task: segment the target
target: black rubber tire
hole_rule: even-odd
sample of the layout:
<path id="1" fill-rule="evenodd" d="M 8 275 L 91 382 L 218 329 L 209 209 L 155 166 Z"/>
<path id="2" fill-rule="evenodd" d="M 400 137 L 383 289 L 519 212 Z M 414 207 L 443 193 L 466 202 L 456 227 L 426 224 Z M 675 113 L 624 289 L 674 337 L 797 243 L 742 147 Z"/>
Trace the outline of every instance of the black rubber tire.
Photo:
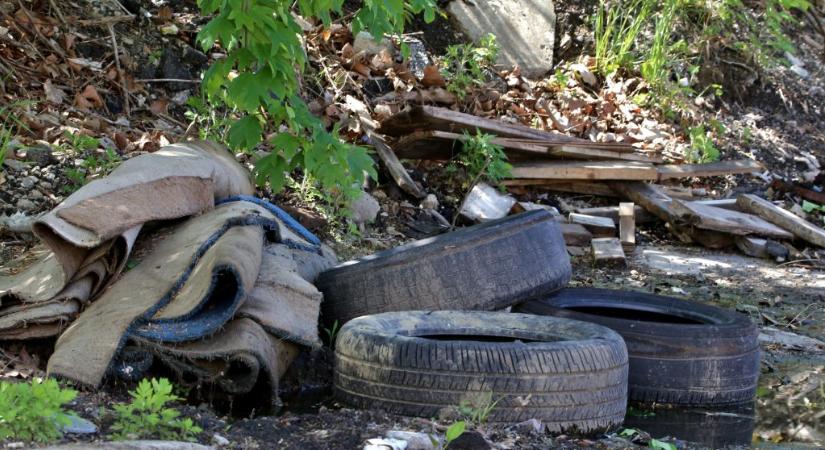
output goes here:
<path id="1" fill-rule="evenodd" d="M 547 211 L 539 210 L 516 215 L 427 239 L 417 241 L 337 266 L 321 274 L 315 284 L 323 292 L 322 317 L 325 323 L 344 322 L 359 316 L 385 312 L 409 310 L 491 310 L 504 308 L 525 300 L 542 296 L 564 287 L 571 277 L 571 267 L 560 228 Z"/>
<path id="2" fill-rule="evenodd" d="M 433 417 L 468 400 L 490 396 L 496 403 L 487 420 L 491 422 L 517 423 L 536 417 L 552 431 L 577 431 L 583 433 L 602 431 L 621 424 L 626 410 L 628 361 L 625 344 L 617 333 L 598 325 L 558 318 L 498 312 L 460 311 L 411 311 L 379 314 L 357 318 L 343 326 L 336 341 L 334 387 L 338 399 L 359 407 L 376 408 L 402 415 Z"/>
<path id="3" fill-rule="evenodd" d="M 632 401 L 695 405 L 719 405 L 745 402 L 753 399 L 760 371 L 760 353 L 757 339 L 758 330 L 748 317 L 737 312 L 674 298 L 636 292 L 589 288 L 575 289 L 563 289 L 548 298 L 531 301 L 514 308 L 515 311 L 587 321 L 606 326 L 621 334 L 627 345 L 630 358 L 629 395 Z M 588 313 L 582 312 L 582 308 L 601 308 L 598 314 Z"/>

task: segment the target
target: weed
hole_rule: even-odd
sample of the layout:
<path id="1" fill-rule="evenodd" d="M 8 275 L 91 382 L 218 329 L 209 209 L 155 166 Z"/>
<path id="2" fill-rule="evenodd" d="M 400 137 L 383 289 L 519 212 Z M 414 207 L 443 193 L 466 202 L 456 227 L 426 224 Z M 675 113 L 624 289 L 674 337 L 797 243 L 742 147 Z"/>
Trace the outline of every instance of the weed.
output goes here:
<path id="1" fill-rule="evenodd" d="M 463 399 L 457 407 L 458 412 L 467 418 L 469 422 L 477 425 L 486 423 L 489 416 L 501 399 L 493 400 L 493 393 L 490 391 L 479 393 L 476 397 Z"/>
<path id="2" fill-rule="evenodd" d="M 554 78 L 553 82 L 555 86 L 556 86 L 558 90 L 562 90 L 566 88 L 569 82 L 569 76 L 565 72 L 560 69 L 557 69 L 554 74 Z"/>
<path id="3" fill-rule="evenodd" d="M 608 5 L 605 0 L 601 0 L 594 18 L 594 31 L 596 70 L 605 76 L 621 68 L 626 68 L 630 66 L 634 58 L 632 51 L 636 44 L 636 40 L 651 13 L 651 9 L 654 4 L 651 0 L 636 0 Z"/>
<path id="4" fill-rule="evenodd" d="M 63 134 L 64 141 L 60 145 L 59 149 L 68 154 L 75 155 L 83 154 L 84 152 L 96 149 L 100 146 L 100 141 L 93 137 L 77 132 L 73 133 L 66 130 Z"/>
<path id="5" fill-rule="evenodd" d="M 71 414 L 64 411 L 63 406 L 74 399 L 78 393 L 74 390 L 61 388 L 55 379 L 42 380 L 35 379 L 28 383 L 12 383 L 0 380 L 0 439 L 14 439 L 28 442 L 32 441 L 45 442 L 58 439 L 61 435 L 60 427 L 71 424 Z"/>
<path id="6" fill-rule="evenodd" d="M 717 161 L 720 157 L 720 152 L 706 132 L 704 125 L 701 125 L 690 128 L 689 133 L 690 143 L 691 143 L 688 155 L 686 155 L 686 159 L 690 162 L 701 163 Z"/>
<path id="7" fill-rule="evenodd" d="M 653 438 L 648 442 L 648 447 L 655 450 L 678 450 L 676 444 L 664 442 Z"/>
<path id="8" fill-rule="evenodd" d="M 465 187 L 472 187 L 479 179 L 484 179 L 493 184 L 498 184 L 501 180 L 510 176 L 512 167 L 508 162 L 502 146 L 492 143 L 493 135 L 485 134 L 477 129 L 475 136 L 465 132 L 465 139 L 461 153 L 457 156 L 457 160 L 450 163 L 447 171 L 456 172 L 457 168 L 456 164 L 463 166 L 467 173 L 469 182 Z"/>
<path id="9" fill-rule="evenodd" d="M 323 329 L 327 335 L 329 343 L 330 348 L 334 349 L 337 338 L 338 333 L 340 330 L 340 326 L 338 320 L 335 320 L 331 327 L 329 328 L 324 327 Z"/>
<path id="10" fill-rule="evenodd" d="M 135 390 L 129 392 L 133 399 L 131 403 L 113 406 L 117 417 L 111 428 L 116 433 L 112 436 L 116 439 L 136 439 L 146 437 L 175 440 L 182 439 L 192 441 L 203 430 L 194 424 L 191 418 L 179 418 L 180 414 L 176 409 L 166 406 L 170 402 L 176 401 L 180 398 L 172 394 L 173 388 L 172 384 L 165 378 L 157 379 L 143 379 Z"/>
<path id="11" fill-rule="evenodd" d="M 225 141 L 227 131 L 233 123 L 233 121 L 225 110 L 211 107 L 204 96 L 199 97 L 191 96 L 187 101 L 188 110 L 183 114 L 197 128 L 200 139 L 208 140 L 212 140 L 220 142 Z"/>
<path id="12" fill-rule="evenodd" d="M 0 171 L 3 171 L 3 164 L 8 154 L 9 149 L 9 145 L 16 133 L 23 131 L 29 131 L 28 127 L 24 123 L 15 112 L 19 109 L 31 105 L 33 102 L 21 100 L 5 105 L 0 105 Z"/>
<path id="13" fill-rule="evenodd" d="M 647 52 L 647 56 L 640 66 L 640 71 L 643 77 L 650 85 L 654 91 L 660 92 L 664 90 L 668 81 L 670 72 L 669 68 L 669 64 L 672 60 L 671 53 L 670 38 L 674 19 L 676 12 L 678 0 L 666 0 L 663 11 L 656 19 L 653 41 L 651 47 Z"/>
<path id="14" fill-rule="evenodd" d="M 482 84 L 486 78 L 485 69 L 491 66 L 494 62 L 499 50 L 495 36 L 492 34 L 488 34 L 479 41 L 477 46 L 470 44 L 451 45 L 447 49 L 441 63 L 442 68 L 441 72 L 447 82 L 447 90 L 463 100 L 472 87 Z"/>
<path id="15" fill-rule="evenodd" d="M 466 428 L 466 421 L 457 421 L 448 428 L 445 433 L 445 443 L 442 448 L 445 450 L 450 447 L 448 446 L 464 433 Z"/>

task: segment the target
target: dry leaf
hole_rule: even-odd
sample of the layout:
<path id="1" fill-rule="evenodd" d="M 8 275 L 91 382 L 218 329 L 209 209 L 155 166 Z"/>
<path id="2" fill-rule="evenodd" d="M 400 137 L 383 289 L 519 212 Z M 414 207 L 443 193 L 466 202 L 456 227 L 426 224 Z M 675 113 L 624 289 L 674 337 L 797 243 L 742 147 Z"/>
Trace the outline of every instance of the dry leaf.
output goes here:
<path id="1" fill-rule="evenodd" d="M 368 78 L 370 76 L 371 72 L 369 67 L 364 64 L 360 62 L 354 62 L 352 66 L 352 71 L 353 71 L 363 76 Z"/>
<path id="2" fill-rule="evenodd" d="M 159 9 L 157 13 L 157 17 L 160 21 L 165 22 L 171 21 L 173 17 L 173 13 L 172 9 L 168 6 L 164 6 L 160 8 Z"/>
<path id="3" fill-rule="evenodd" d="M 432 86 L 441 87 L 446 86 L 446 81 L 441 74 L 437 66 L 433 65 L 429 65 L 424 68 L 424 75 L 422 79 L 422 84 L 427 87 L 434 87 Z"/>
<path id="4" fill-rule="evenodd" d="M 161 98 L 156 100 L 151 103 L 149 108 L 153 113 L 157 115 L 168 114 L 169 100 L 165 98 Z"/>
<path id="5" fill-rule="evenodd" d="M 81 109 L 100 108 L 103 106 L 103 101 L 95 87 L 91 85 L 87 85 L 83 92 L 79 93 L 75 96 L 75 105 Z"/>
<path id="6" fill-rule="evenodd" d="M 43 86 L 47 101 L 53 104 L 58 105 L 62 104 L 65 97 L 65 93 L 60 89 L 56 87 L 52 84 L 51 80 L 46 80 Z"/>
<path id="7" fill-rule="evenodd" d="M 129 141 L 125 134 L 119 132 L 114 134 L 114 140 L 118 149 L 122 152 L 126 150 L 129 145 Z"/>

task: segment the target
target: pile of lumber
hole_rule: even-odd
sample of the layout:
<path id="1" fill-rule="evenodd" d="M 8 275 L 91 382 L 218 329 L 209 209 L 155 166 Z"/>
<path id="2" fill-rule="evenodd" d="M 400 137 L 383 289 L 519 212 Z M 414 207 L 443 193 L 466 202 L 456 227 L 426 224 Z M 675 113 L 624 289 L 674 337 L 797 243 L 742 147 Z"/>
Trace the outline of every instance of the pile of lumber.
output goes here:
<path id="1" fill-rule="evenodd" d="M 694 242 L 710 248 L 721 248 L 735 245 L 749 255 L 782 259 L 788 256 L 788 248 L 780 243 L 798 239 L 825 248 L 825 232 L 780 207 L 753 195 L 741 195 L 737 198 L 718 200 L 694 200 L 661 183 L 679 179 L 762 172 L 765 167 L 753 160 L 722 161 L 704 164 L 665 164 L 660 155 L 638 149 L 627 143 L 598 143 L 497 120 L 483 118 L 437 107 L 421 106 L 394 115 L 381 124 L 379 132 L 392 137 L 391 146 L 397 157 L 407 159 L 449 160 L 460 152 L 464 141 L 478 130 L 496 136 L 491 142 L 502 146 L 513 166 L 512 177 L 502 182 L 513 189 L 522 186 L 535 186 L 550 190 L 619 198 L 617 206 L 577 211 L 567 219 L 564 229 L 568 245 L 590 245 L 595 261 L 624 262 L 624 255 L 635 247 L 635 224 L 663 220 L 676 237 L 685 242 Z"/>

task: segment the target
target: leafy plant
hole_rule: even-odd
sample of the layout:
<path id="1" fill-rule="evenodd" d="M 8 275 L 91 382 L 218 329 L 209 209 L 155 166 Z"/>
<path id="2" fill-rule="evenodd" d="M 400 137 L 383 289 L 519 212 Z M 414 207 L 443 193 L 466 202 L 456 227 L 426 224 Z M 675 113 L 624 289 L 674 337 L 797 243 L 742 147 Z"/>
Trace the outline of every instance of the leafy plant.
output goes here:
<path id="1" fill-rule="evenodd" d="M 448 428 L 445 433 L 445 444 L 443 448 L 446 450 L 453 441 L 454 441 L 464 433 L 466 429 L 466 421 L 457 421 Z"/>
<path id="2" fill-rule="evenodd" d="M 446 81 L 447 90 L 463 100 L 470 89 L 474 86 L 482 84 L 486 78 L 485 69 L 493 65 L 499 50 L 494 34 L 488 34 L 479 41 L 477 46 L 470 44 L 449 45 L 441 61 L 441 71 Z"/>
<path id="3" fill-rule="evenodd" d="M 483 178 L 493 184 L 498 184 L 501 180 L 510 176 L 512 167 L 508 162 L 502 146 L 493 143 L 494 135 L 486 134 L 476 129 L 476 134 L 472 135 L 466 132 L 462 150 L 454 161 L 448 166 L 448 170 L 453 172 L 457 170 L 456 164 L 464 167 L 470 180 L 466 187 L 470 187 Z"/>
<path id="4" fill-rule="evenodd" d="M 193 441 L 197 434 L 203 430 L 194 424 L 191 418 L 179 418 L 180 414 L 176 409 L 168 407 L 168 403 L 180 400 L 172 392 L 174 386 L 165 378 L 151 380 L 143 379 L 135 390 L 129 392 L 133 402 L 127 404 L 115 405 L 116 420 L 111 428 L 116 433 L 112 436 L 116 439 L 136 439 L 144 437 L 154 437 L 162 439 L 181 439 Z"/>
<path id="5" fill-rule="evenodd" d="M 60 428 L 70 424 L 73 413 L 67 413 L 62 406 L 73 400 L 78 393 L 74 390 L 61 388 L 55 379 L 42 380 L 35 379 L 28 383 L 12 383 L 0 380 L 0 439 L 14 439 L 28 442 L 33 441 L 46 442 L 57 439 L 62 435 Z"/>
<path id="6" fill-rule="evenodd" d="M 489 416 L 501 399 L 493 400 L 493 393 L 490 391 L 478 393 L 475 397 L 462 400 L 457 408 L 458 412 L 466 417 L 468 421 L 476 425 L 486 423 Z"/>
<path id="7" fill-rule="evenodd" d="M 653 438 L 648 442 L 648 447 L 655 450 L 678 450 L 676 444 L 664 442 Z"/>
<path id="8" fill-rule="evenodd" d="M 25 123 L 19 118 L 15 111 L 30 105 L 32 102 L 25 100 L 20 100 L 4 105 L 0 105 L 0 171 L 3 171 L 3 164 L 8 154 L 9 145 L 17 132 L 29 130 Z"/>
<path id="9" fill-rule="evenodd" d="M 338 321 L 339 320 L 335 320 L 331 327 L 329 328 L 324 327 L 323 329 L 327 335 L 330 348 L 334 348 L 337 337 L 337 335 L 340 330 L 340 325 Z"/>
<path id="10" fill-rule="evenodd" d="M 77 132 L 73 133 L 68 131 L 64 131 L 63 136 L 64 140 L 60 147 L 61 150 L 67 153 L 74 154 L 81 154 L 84 152 L 96 149 L 101 145 L 99 139 Z"/>
<path id="11" fill-rule="evenodd" d="M 188 109 L 183 115 L 193 123 L 197 128 L 200 139 L 217 141 L 222 142 L 226 140 L 226 133 L 233 122 L 228 112 L 224 109 L 210 107 L 205 97 L 190 96 L 187 102 Z"/>
<path id="12" fill-rule="evenodd" d="M 350 200 L 360 193 L 360 186 L 367 176 L 376 177 L 374 163 L 364 148 L 341 142 L 337 126 L 329 133 L 320 119 L 312 115 L 300 95 L 300 74 L 306 69 L 307 59 L 301 40 L 301 29 L 292 14 L 291 7 L 295 3 L 301 16 L 318 19 L 329 28 L 333 13 L 340 14 L 344 0 L 300 0 L 296 2 L 284 0 L 197 0 L 203 15 L 215 15 L 200 32 L 196 38 L 205 52 L 218 44 L 227 57 L 215 61 L 204 75 L 202 86 L 211 107 L 227 107 L 232 113 L 232 123 L 227 132 L 227 141 L 234 150 L 252 151 L 262 142 L 268 125 L 278 131 L 266 139 L 270 150 L 255 163 L 256 178 L 260 184 L 269 183 L 274 192 L 284 188 L 287 175 L 297 168 L 312 176 L 326 191 L 337 193 Z M 367 29 L 378 40 L 385 34 L 402 33 L 407 15 L 423 13 L 428 22 L 435 17 L 435 0 L 397 0 L 383 1 L 367 0 L 354 16 L 352 26 L 354 34 Z"/>
<path id="13" fill-rule="evenodd" d="M 720 157 L 720 152 L 706 132 L 704 125 L 701 125 L 690 128 L 689 132 L 689 136 L 691 144 L 689 152 L 687 156 L 688 161 L 700 163 L 717 161 Z"/>

